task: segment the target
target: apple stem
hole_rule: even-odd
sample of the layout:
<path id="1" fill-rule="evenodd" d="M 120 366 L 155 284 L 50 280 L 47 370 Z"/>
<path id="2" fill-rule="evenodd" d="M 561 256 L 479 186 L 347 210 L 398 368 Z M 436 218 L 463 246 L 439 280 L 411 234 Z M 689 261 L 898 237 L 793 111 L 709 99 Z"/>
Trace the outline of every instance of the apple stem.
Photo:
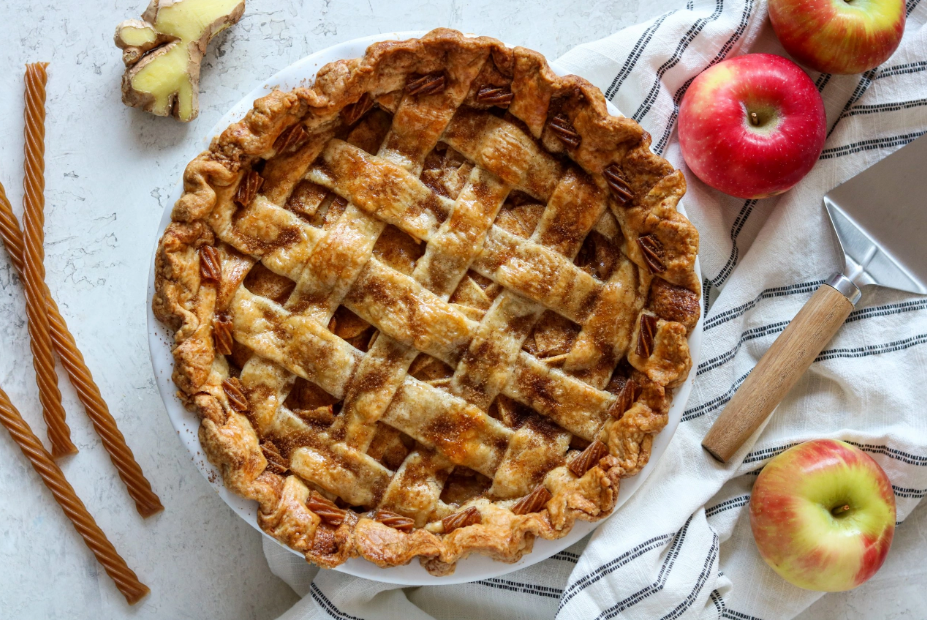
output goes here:
<path id="1" fill-rule="evenodd" d="M 845 504 L 846 505 L 842 505 L 835 508 L 831 511 L 834 516 L 838 516 L 845 512 L 849 511 L 850 510 L 850 506 Z"/>
<path id="2" fill-rule="evenodd" d="M 750 116 L 750 121 L 753 126 L 758 126 L 759 124 L 759 120 L 758 116 L 756 112 L 751 112 L 749 118 Z"/>

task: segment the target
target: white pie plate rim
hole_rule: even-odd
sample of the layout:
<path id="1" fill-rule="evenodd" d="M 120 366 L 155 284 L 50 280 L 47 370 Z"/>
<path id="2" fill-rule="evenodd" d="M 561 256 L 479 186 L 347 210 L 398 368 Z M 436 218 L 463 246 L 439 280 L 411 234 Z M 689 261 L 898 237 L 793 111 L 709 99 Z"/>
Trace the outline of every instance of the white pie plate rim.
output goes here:
<path id="1" fill-rule="evenodd" d="M 173 334 L 154 317 L 151 304 L 154 292 L 154 260 L 152 256 L 149 274 L 147 301 L 149 351 L 158 389 L 172 423 L 197 468 L 229 507 L 263 535 L 277 544 L 281 544 L 258 527 L 256 502 L 242 498 L 225 488 L 218 470 L 204 457 L 198 437 L 199 418 L 183 407 L 171 378 L 173 363 L 171 352 Z M 595 522 L 577 521 L 568 535 L 556 540 L 535 540 L 532 552 L 514 564 L 500 563 L 478 554 L 459 561 L 455 573 L 445 577 L 432 576 L 416 560 L 405 566 L 383 569 L 361 558 L 353 558 L 334 569 L 344 573 L 377 581 L 409 586 L 454 584 L 501 576 L 544 560 L 577 542 L 607 520 Z M 288 89 L 310 85 L 319 69 L 329 62 L 361 56 L 370 44 L 387 40 L 400 40 L 423 36 L 425 31 L 384 33 L 350 40 L 316 52 L 292 64 L 252 91 L 222 117 L 203 140 L 203 149 L 230 124 L 242 118 L 252 107 L 254 100 L 268 93 L 274 88 Z M 650 461 L 638 475 L 623 480 L 614 514 L 648 478 L 666 449 L 679 423 L 690 392 L 700 357 L 703 323 L 701 318 L 688 339 L 693 365 L 688 378 L 673 396 L 667 425 L 654 439 Z M 161 237 L 170 220 L 170 212 L 182 193 L 182 183 L 177 181 L 162 217 L 155 242 Z M 557 75 L 567 74 L 554 62 L 549 63 Z M 696 259 L 695 268 L 696 276 L 701 280 L 700 264 Z M 609 111 L 613 114 L 621 113 L 608 101 Z"/>

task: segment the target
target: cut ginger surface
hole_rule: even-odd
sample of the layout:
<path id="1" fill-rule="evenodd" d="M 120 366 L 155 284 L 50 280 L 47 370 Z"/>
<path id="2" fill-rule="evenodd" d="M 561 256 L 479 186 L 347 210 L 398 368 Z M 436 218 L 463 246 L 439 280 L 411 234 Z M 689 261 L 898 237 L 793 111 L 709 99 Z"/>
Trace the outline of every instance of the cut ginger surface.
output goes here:
<path id="1" fill-rule="evenodd" d="M 173 116 L 182 121 L 190 121 L 198 115 L 198 89 L 201 63 L 209 42 L 215 35 L 238 21 L 244 12 L 245 0 L 153 0 L 140 20 L 126 20 L 116 28 L 115 44 L 123 50 L 123 59 L 127 68 L 123 78 L 122 91 L 124 104 L 162 116 Z"/>

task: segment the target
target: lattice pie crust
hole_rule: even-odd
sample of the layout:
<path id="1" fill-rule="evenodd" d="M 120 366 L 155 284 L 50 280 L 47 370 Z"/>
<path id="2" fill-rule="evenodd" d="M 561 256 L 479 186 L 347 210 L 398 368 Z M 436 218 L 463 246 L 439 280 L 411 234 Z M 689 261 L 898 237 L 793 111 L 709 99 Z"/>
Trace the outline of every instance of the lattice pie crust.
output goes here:
<path id="1" fill-rule="evenodd" d="M 535 537 L 562 538 L 578 519 L 599 520 L 613 509 L 621 478 L 637 473 L 649 459 L 653 437 L 665 426 L 671 389 L 685 380 L 691 365 L 686 336 L 698 320 L 697 231 L 675 208 L 686 188 L 683 175 L 649 150 L 650 137 L 634 120 L 609 116 L 601 91 L 576 76 L 556 77 L 537 52 L 437 29 L 419 40 L 375 44 L 362 58 L 325 65 L 311 88 L 270 93 L 186 167 L 182 197 L 157 250 L 155 314 L 176 332 L 174 379 L 186 404 L 201 416 L 200 442 L 231 490 L 258 502 L 262 529 L 325 568 L 359 555 L 383 567 L 406 564 L 416 556 L 432 574 L 450 574 L 458 560 L 475 551 L 511 563 L 530 551 Z"/>

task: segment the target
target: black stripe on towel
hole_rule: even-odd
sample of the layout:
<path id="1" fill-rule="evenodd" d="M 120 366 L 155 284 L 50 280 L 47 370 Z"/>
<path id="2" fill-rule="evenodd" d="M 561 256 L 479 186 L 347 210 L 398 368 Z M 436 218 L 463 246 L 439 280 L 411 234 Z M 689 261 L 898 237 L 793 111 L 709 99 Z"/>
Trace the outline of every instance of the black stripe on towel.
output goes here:
<path id="1" fill-rule="evenodd" d="M 723 0 L 716 0 L 715 10 L 711 15 L 696 20 L 678 44 L 672 56 L 658 68 L 655 81 L 644 101 L 632 118 L 638 122 L 649 112 L 658 95 L 663 76 L 680 62 L 682 55 L 689 45 L 701 32 L 707 24 L 719 18 L 722 13 L 723 5 Z"/>
<path id="2" fill-rule="evenodd" d="M 876 454 L 880 454 L 905 463 L 918 466 L 927 466 L 927 456 L 920 456 L 901 451 L 884 445 L 876 444 L 864 444 L 848 440 L 842 440 L 866 452 Z M 795 446 L 802 442 L 792 442 L 784 445 L 771 447 L 751 452 L 745 458 L 743 463 L 746 464 L 768 460 Z M 910 489 L 901 489 L 904 491 L 910 491 Z"/>
<path id="3" fill-rule="evenodd" d="M 497 578 L 488 578 L 474 583 L 481 585 L 513 592 L 529 594 L 549 598 L 559 599 L 564 591 L 549 587 Z"/>
<path id="4" fill-rule="evenodd" d="M 927 456 L 914 455 L 891 448 L 885 445 L 875 444 L 864 444 L 851 441 L 846 442 L 864 451 L 876 454 L 880 454 L 905 463 L 917 466 L 927 466 Z"/>
<path id="5" fill-rule="evenodd" d="M 725 608 L 722 617 L 727 620 L 762 620 L 760 618 Z"/>
<path id="6" fill-rule="evenodd" d="M 321 591 L 314 582 L 310 588 L 311 594 L 314 601 L 330 616 L 339 620 L 363 620 L 355 616 L 343 612 L 336 607 Z"/>
<path id="7" fill-rule="evenodd" d="M 677 11 L 671 11 L 660 16 L 647 28 L 639 39 L 635 44 L 621 69 L 605 92 L 605 97 L 610 100 L 613 98 L 640 58 L 643 52 L 655 33 L 666 19 Z"/>
<path id="8" fill-rule="evenodd" d="M 562 609 L 570 599 L 587 587 L 595 583 L 604 577 L 637 558 L 652 550 L 661 547 L 676 535 L 672 534 L 666 534 L 652 538 L 642 543 L 584 576 L 569 586 L 560 602 L 559 608 Z"/>
<path id="9" fill-rule="evenodd" d="M 595 620 L 609 620 L 628 608 L 662 590 L 674 565 L 686 535 L 689 526 L 692 520 L 691 515 L 675 538 L 662 565 L 656 581 L 600 613 Z"/>
<path id="10" fill-rule="evenodd" d="M 927 97 L 920 99 L 900 102 L 866 105 L 857 105 L 846 112 L 845 116 L 865 115 L 884 112 L 892 112 L 910 109 L 927 105 Z"/>
<path id="11" fill-rule="evenodd" d="M 725 364 L 736 356 L 744 343 L 755 339 L 764 337 L 768 335 L 781 333 L 790 322 L 787 320 L 764 326 L 759 327 L 744 331 L 733 348 L 723 353 L 700 364 L 697 369 L 697 376 L 701 375 Z"/>
<path id="12" fill-rule="evenodd" d="M 701 363 L 697 369 L 697 376 L 708 372 L 725 364 L 735 357 L 745 342 L 770 335 L 777 334 L 784 330 L 790 321 L 782 321 L 775 323 L 750 329 L 741 333 L 736 345 L 727 351 Z M 927 299 L 911 301 L 872 307 L 853 311 L 844 323 L 850 323 L 871 318 L 875 318 L 900 314 L 920 310 L 927 308 Z M 835 357 L 842 357 L 840 354 Z"/>
<path id="13" fill-rule="evenodd" d="M 743 9 L 740 22 L 738 26 L 716 55 L 705 67 L 702 72 L 725 59 L 745 31 L 754 5 L 754 0 L 747 0 Z M 682 100 L 691 84 L 699 74 L 696 73 L 679 88 L 673 98 L 674 107 L 661 138 L 653 149 L 658 154 L 662 154 L 675 126 Z"/>
<path id="14" fill-rule="evenodd" d="M 897 75 L 902 75 L 922 72 L 927 70 L 927 61 L 918 61 L 916 62 L 908 63 L 881 68 L 873 79 L 877 80 L 890 77 Z"/>
<path id="15" fill-rule="evenodd" d="M 678 605 L 669 613 L 662 617 L 661 620 L 676 620 L 692 606 L 706 583 L 710 574 L 711 568 L 717 558 L 719 550 L 719 536 L 714 534 L 711 548 L 708 555 L 703 563 L 703 567 L 690 594 Z"/>
<path id="16" fill-rule="evenodd" d="M 684 411 L 681 422 L 686 422 L 704 415 L 729 402 L 735 392 L 746 379 L 750 372 L 748 372 L 735 381 L 725 393 L 707 402 Z"/>
<path id="17" fill-rule="evenodd" d="M 730 255 L 725 265 L 716 277 L 711 280 L 711 286 L 718 287 L 723 285 L 733 272 L 734 268 L 739 260 L 739 247 L 736 241 L 759 200 L 751 199 L 745 202 L 740 211 L 731 228 L 730 237 L 732 241 L 732 247 Z"/>
<path id="18" fill-rule="evenodd" d="M 579 555 L 571 552 L 562 551 L 550 557 L 552 559 L 566 561 L 574 564 L 578 563 L 579 559 Z"/>
<path id="19" fill-rule="evenodd" d="M 864 151 L 886 148 L 897 146 L 904 146 L 916 139 L 925 133 L 925 131 L 918 131 L 901 135 L 865 140 L 838 147 L 829 148 L 824 150 L 819 159 L 824 160 L 837 158 Z"/>
<path id="20" fill-rule="evenodd" d="M 713 590 L 709 595 L 718 613 L 718 617 L 719 619 L 723 618 L 724 602 L 717 590 Z"/>
<path id="21" fill-rule="evenodd" d="M 851 349 L 834 349 L 822 352 L 815 360 L 815 362 L 838 358 L 859 358 L 907 349 L 927 342 L 927 334 L 922 334 L 910 338 L 878 345 L 873 345 Z M 749 374 L 747 373 L 734 382 L 727 392 L 701 405 L 686 410 L 681 418 L 682 422 L 690 421 L 708 413 L 727 403 Z"/>
<path id="22" fill-rule="evenodd" d="M 891 485 L 896 496 L 904 498 L 919 499 L 924 498 L 927 494 L 927 489 L 920 489 L 902 488 Z"/>
<path id="23" fill-rule="evenodd" d="M 824 284 L 824 280 L 817 280 L 806 282 L 766 289 L 751 301 L 720 313 L 705 321 L 704 328 L 706 331 L 733 319 L 737 318 L 753 308 L 762 300 L 796 294 L 800 294 L 813 291 Z"/>
<path id="24" fill-rule="evenodd" d="M 877 71 L 876 69 L 870 69 L 862 74 L 862 76 L 856 88 L 846 103 L 840 114 L 827 134 L 828 139 L 834 131 L 839 123 L 846 115 L 849 109 L 863 96 L 870 86 Z"/>
<path id="25" fill-rule="evenodd" d="M 750 499 L 750 494 L 745 494 L 743 495 L 732 498 L 706 509 L 705 514 L 706 518 L 711 517 L 728 510 L 741 507 L 749 503 Z"/>

